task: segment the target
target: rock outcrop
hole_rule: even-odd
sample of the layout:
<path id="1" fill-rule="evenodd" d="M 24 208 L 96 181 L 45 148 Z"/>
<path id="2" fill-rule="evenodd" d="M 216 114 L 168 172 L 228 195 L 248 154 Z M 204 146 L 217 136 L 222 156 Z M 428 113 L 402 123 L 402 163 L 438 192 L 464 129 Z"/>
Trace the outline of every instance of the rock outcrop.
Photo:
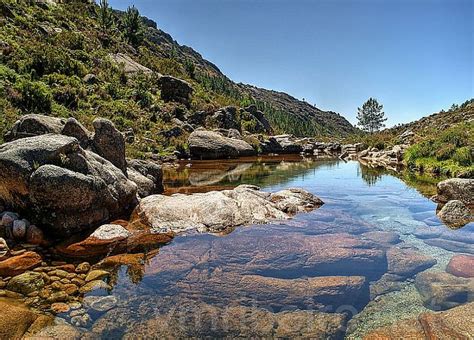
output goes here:
<path id="1" fill-rule="evenodd" d="M 190 229 L 206 230 L 215 232 L 245 224 L 266 223 L 271 220 L 283 220 L 300 211 L 305 211 L 317 208 L 323 204 L 320 199 L 301 189 L 289 189 L 274 193 L 261 192 L 258 187 L 242 185 L 232 190 L 216 191 L 189 195 L 175 194 L 171 196 L 153 195 L 142 199 L 134 214 L 138 215 L 142 222 L 157 231 L 178 232 Z"/>
<path id="2" fill-rule="evenodd" d="M 107 160 L 90 151 L 82 149 L 76 138 L 53 134 L 48 134 L 34 137 L 20 139 L 0 146 L 0 200 L 39 224 L 44 225 L 49 233 L 58 232 L 57 236 L 63 236 L 77 232 L 122 215 L 136 204 L 136 185 L 125 177 L 124 173 Z"/>
<path id="3" fill-rule="evenodd" d="M 122 53 L 117 53 L 115 54 L 110 54 L 109 56 L 115 63 L 123 66 L 126 74 L 133 74 L 138 72 L 142 72 L 148 74 L 153 72 L 148 68 L 140 64 L 127 55 Z"/>
<path id="4" fill-rule="evenodd" d="M 151 161 L 139 160 L 134 159 L 130 160 L 127 160 L 127 164 L 128 168 L 127 171 L 129 179 L 137 184 L 138 188 L 138 193 L 140 197 L 145 197 L 150 195 L 163 193 L 164 189 L 162 181 L 163 177 L 163 174 L 161 166 Z"/>
<path id="5" fill-rule="evenodd" d="M 201 130 L 197 130 L 190 134 L 188 140 L 189 150 L 192 157 L 198 159 L 211 159 L 234 158 L 244 156 L 251 156 L 256 154 L 256 152 L 250 144 L 242 140 L 225 137 L 221 134 L 217 132 Z"/>

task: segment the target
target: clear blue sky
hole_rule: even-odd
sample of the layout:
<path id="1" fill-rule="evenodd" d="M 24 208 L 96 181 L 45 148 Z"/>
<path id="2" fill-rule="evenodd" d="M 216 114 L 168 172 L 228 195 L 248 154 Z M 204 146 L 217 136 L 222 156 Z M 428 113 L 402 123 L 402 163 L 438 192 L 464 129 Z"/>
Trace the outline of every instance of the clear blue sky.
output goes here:
<path id="1" fill-rule="evenodd" d="M 388 125 L 411 121 L 474 97 L 474 41 L 474 0 L 269 0 L 109 0 L 112 7 L 122 9 L 134 4 L 142 14 L 156 21 L 159 27 L 173 36 L 179 43 L 193 47 L 235 81 L 286 92 L 298 98 L 303 98 L 323 109 L 339 112 L 355 124 L 357 107 L 372 95 L 382 103 L 389 118 Z"/>

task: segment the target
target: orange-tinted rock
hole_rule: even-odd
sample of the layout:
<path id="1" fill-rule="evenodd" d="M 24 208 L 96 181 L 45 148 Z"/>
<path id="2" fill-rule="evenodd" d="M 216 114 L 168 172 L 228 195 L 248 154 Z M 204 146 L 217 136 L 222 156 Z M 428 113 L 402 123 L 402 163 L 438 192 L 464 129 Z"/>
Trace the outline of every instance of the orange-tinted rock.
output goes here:
<path id="1" fill-rule="evenodd" d="M 448 264 L 446 270 L 449 273 L 459 277 L 471 278 L 474 277 L 474 256 L 464 255 L 454 255 Z"/>
<path id="2" fill-rule="evenodd" d="M 437 263 L 435 259 L 429 256 L 423 254 L 415 250 L 411 249 L 403 249 L 395 247 L 391 247 L 387 252 L 388 272 L 402 277 L 410 277 L 418 273 L 431 267 Z"/>
<path id="3" fill-rule="evenodd" d="M 32 251 L 28 251 L 20 255 L 11 257 L 5 260 L 0 262 L 0 276 L 6 277 L 7 276 L 15 276 L 23 273 L 40 265 L 42 261 L 42 259 L 40 255 Z"/>
<path id="4" fill-rule="evenodd" d="M 390 326 L 380 328 L 368 334 L 364 339 L 369 340 L 422 339 L 470 339 L 474 332 L 474 323 L 471 316 L 474 315 L 474 303 L 469 303 L 443 312 L 431 313 L 421 313 L 418 318 L 403 320 Z"/>

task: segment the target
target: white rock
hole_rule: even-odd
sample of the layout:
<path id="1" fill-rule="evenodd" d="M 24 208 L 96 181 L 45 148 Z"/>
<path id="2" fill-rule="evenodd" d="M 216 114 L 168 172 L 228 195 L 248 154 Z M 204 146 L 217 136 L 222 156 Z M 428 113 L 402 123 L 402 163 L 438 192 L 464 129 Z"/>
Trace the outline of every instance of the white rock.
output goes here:
<path id="1" fill-rule="evenodd" d="M 122 240 L 127 238 L 130 236 L 130 232 L 120 225 L 114 224 L 106 224 L 101 226 L 93 232 L 90 236 L 100 240 Z"/>

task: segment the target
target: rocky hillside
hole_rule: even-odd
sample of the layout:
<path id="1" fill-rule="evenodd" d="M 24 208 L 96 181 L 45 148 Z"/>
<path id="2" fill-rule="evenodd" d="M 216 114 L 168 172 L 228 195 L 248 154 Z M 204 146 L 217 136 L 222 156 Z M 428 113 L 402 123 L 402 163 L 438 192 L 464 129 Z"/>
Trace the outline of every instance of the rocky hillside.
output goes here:
<path id="1" fill-rule="evenodd" d="M 189 47 L 180 45 L 168 34 L 158 28 L 155 22 L 143 17 L 112 10 L 101 12 L 98 6 L 87 1 L 62 1 L 59 5 L 52 1 L 33 1 L 34 5 L 11 0 L 1 0 L 0 5 L 0 112 L 0 143 L 4 135 L 23 114 L 36 113 L 63 118 L 75 118 L 91 129 L 95 117 L 104 117 L 112 120 L 120 131 L 126 132 L 129 156 L 146 157 L 152 154 L 166 154 L 176 150 L 186 150 L 188 133 L 201 126 L 208 128 L 235 128 L 243 134 L 260 134 L 289 133 L 299 136 L 345 136 L 357 130 L 347 120 L 333 112 L 325 112 L 285 94 L 234 83 L 213 64 Z M 258 109 L 246 110 L 253 103 Z M 232 105 L 237 109 L 219 110 Z M 224 116 L 221 112 L 231 112 L 233 116 Z M 221 123 L 226 119 L 232 122 Z"/>

